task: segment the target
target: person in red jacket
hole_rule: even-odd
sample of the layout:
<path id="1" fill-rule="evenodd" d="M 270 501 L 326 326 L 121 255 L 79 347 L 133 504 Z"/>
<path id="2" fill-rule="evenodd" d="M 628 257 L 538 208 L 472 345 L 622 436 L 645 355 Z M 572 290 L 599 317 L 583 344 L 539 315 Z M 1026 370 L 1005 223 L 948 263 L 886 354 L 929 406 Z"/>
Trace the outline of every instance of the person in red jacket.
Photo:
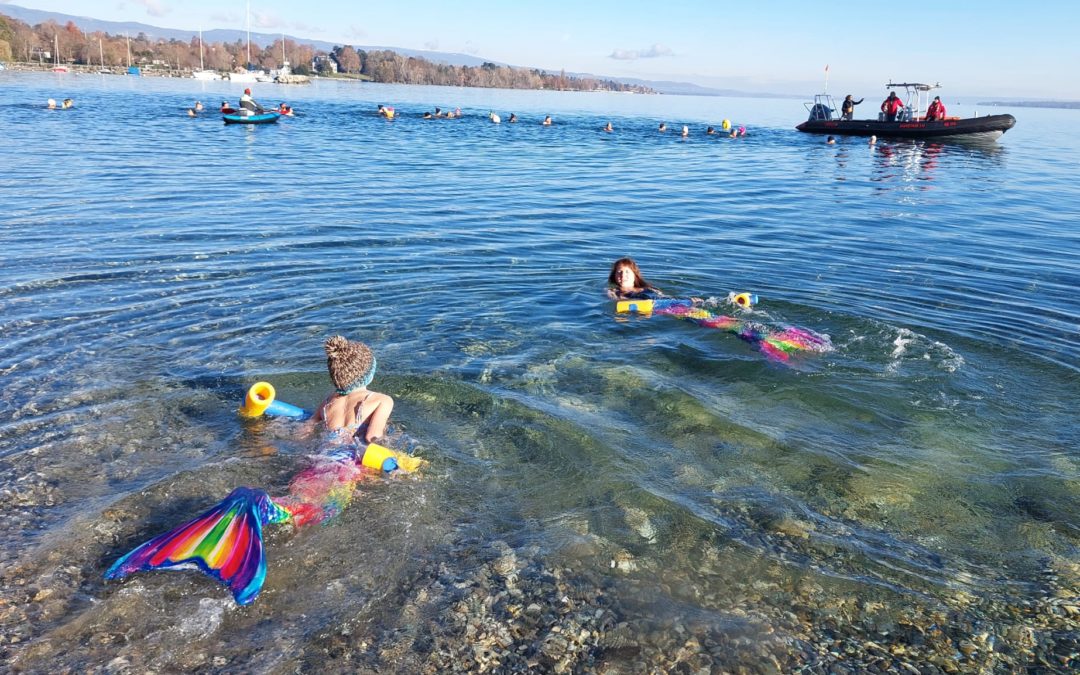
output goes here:
<path id="1" fill-rule="evenodd" d="M 941 101 L 939 96 L 935 96 L 932 102 L 927 109 L 926 121 L 944 120 L 946 116 L 946 111 L 945 107 Z"/>
<path id="2" fill-rule="evenodd" d="M 895 121 L 900 110 L 904 108 L 904 104 L 894 90 L 881 105 L 881 111 L 885 113 L 885 120 L 891 122 Z"/>

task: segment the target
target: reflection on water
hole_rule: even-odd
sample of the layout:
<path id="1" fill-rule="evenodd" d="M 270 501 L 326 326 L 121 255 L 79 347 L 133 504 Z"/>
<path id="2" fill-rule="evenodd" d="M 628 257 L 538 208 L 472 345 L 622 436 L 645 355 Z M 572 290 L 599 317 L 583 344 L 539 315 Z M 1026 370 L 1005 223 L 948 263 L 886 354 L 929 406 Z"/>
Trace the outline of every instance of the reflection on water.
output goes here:
<path id="1" fill-rule="evenodd" d="M 1078 492 L 1076 234 L 1068 216 L 1080 201 L 1072 175 L 1018 126 L 995 151 L 953 144 L 841 141 L 834 147 L 790 130 L 783 102 L 644 97 L 319 84 L 286 94 L 301 115 L 264 128 L 237 128 L 181 114 L 193 98 L 236 97 L 228 84 L 70 79 L 79 106 L 62 119 L 20 102 L 8 107 L 0 239 L 7 256 L 0 277 L 0 500 L 10 524 L 0 548 L 0 612 L 5 660 L 29 672 L 110 668 L 116 671 L 569 670 L 794 672 L 807 669 L 1070 670 L 1076 666 Z M 337 331 L 369 342 L 379 356 L 377 387 L 397 399 L 390 444 L 433 461 L 417 480 L 365 480 L 348 510 L 325 527 L 269 532 L 267 585 L 255 605 L 238 610 L 222 587 L 196 573 L 147 574 L 108 584 L 100 576 L 117 556 L 247 484 L 280 495 L 316 448 L 286 420 L 241 421 L 234 413 L 246 385 L 267 378 L 290 404 L 313 407 L 328 390 L 320 341 Z M 761 295 L 754 321 L 805 326 L 830 336 L 836 350 L 776 364 L 734 336 L 661 316 L 616 317 L 601 293 L 610 262 L 625 253 L 637 257 L 649 279 L 674 295 L 720 298 L 744 289 Z M 709 123 L 738 112 L 751 119 L 746 139 L 658 138 L 656 120 Z M 17 101 L 44 100 L 59 84 L 26 76 L 8 88 Z M 557 118 L 557 126 L 489 124 L 488 109 Z M 464 108 L 463 120 L 427 123 L 418 114 L 448 101 Z M 104 109 L 145 111 L 145 121 L 88 113 Z M 389 123 L 369 111 L 393 101 L 402 116 Z M 610 118 L 620 134 L 597 131 Z"/>

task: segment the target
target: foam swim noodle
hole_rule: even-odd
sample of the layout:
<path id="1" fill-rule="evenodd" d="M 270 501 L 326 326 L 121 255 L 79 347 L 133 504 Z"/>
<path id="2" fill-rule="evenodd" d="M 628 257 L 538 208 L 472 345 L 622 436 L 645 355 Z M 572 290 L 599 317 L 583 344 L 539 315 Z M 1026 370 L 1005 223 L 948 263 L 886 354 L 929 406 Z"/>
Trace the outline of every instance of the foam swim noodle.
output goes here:
<path id="1" fill-rule="evenodd" d="M 268 382 L 260 381 L 250 387 L 243 403 L 238 411 L 241 416 L 248 417 L 258 417 L 264 414 L 304 420 L 311 416 L 309 412 L 291 404 L 276 400 L 276 392 L 273 386 Z"/>

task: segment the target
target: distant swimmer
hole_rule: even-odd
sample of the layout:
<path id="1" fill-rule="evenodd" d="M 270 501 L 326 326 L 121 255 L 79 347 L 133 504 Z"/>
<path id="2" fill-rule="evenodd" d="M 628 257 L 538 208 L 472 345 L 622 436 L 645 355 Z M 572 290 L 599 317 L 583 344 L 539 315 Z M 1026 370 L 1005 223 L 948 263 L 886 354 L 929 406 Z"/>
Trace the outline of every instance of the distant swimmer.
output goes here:
<path id="1" fill-rule="evenodd" d="M 280 115 L 287 116 L 294 116 L 292 108 L 283 102 L 280 103 L 277 111 Z"/>
<path id="2" fill-rule="evenodd" d="M 433 116 L 437 118 L 441 118 L 443 115 L 441 111 L 441 108 L 437 107 L 436 106 Z"/>
<path id="3" fill-rule="evenodd" d="M 661 133 L 666 132 L 667 128 L 666 123 L 662 122 L 659 124 L 658 131 Z"/>
<path id="4" fill-rule="evenodd" d="M 874 146 L 872 145 L 876 145 L 877 139 L 876 135 L 872 135 L 869 140 L 869 145 Z"/>
<path id="5" fill-rule="evenodd" d="M 835 144 L 836 142 L 835 138 L 831 135 L 827 137 L 826 142 L 828 144 Z"/>
<path id="6" fill-rule="evenodd" d="M 433 116 L 431 112 L 427 111 L 426 110 L 423 114 L 423 119 L 433 119 Z"/>
<path id="7" fill-rule="evenodd" d="M 689 136 L 689 129 L 687 125 L 683 125 L 681 135 L 684 139 L 685 138 Z"/>
<path id="8" fill-rule="evenodd" d="M 489 112 L 489 118 L 492 123 L 497 124 L 501 123 L 501 119 L 499 115 L 498 115 L 493 112 Z"/>
<path id="9" fill-rule="evenodd" d="M 508 120 L 509 123 L 516 123 L 518 120 L 516 114 L 512 113 Z"/>
<path id="10" fill-rule="evenodd" d="M 204 111 L 204 105 L 199 101 L 195 101 L 194 107 L 193 109 L 196 113 Z"/>
<path id="11" fill-rule="evenodd" d="M 709 135 L 715 135 L 716 133 L 714 127 L 710 126 L 708 126 L 706 130 L 706 134 Z"/>
<path id="12" fill-rule="evenodd" d="M 72 107 L 73 107 L 74 103 L 73 99 L 69 98 L 67 98 L 63 100 L 62 107 L 64 109 L 68 109 Z"/>
<path id="13" fill-rule="evenodd" d="M 746 127 L 744 126 L 739 126 L 737 130 L 739 136 L 746 136 L 747 132 Z"/>
<path id="14" fill-rule="evenodd" d="M 450 111 L 452 112 L 447 112 L 445 116 L 446 116 L 447 119 L 452 119 L 459 116 L 459 114 L 455 114 L 457 113 Z"/>
<path id="15" fill-rule="evenodd" d="M 221 105 L 220 112 L 224 114 L 233 114 L 237 111 L 226 101 L 222 101 Z"/>
<path id="16" fill-rule="evenodd" d="M 546 116 L 542 123 L 543 126 L 551 126 L 552 124 L 552 119 L 550 115 Z"/>
<path id="17" fill-rule="evenodd" d="M 57 104 L 55 100 L 56 99 L 49 98 L 47 101 L 47 108 L 50 109 L 55 109 L 57 108 Z"/>
<path id="18" fill-rule="evenodd" d="M 606 132 L 612 132 L 614 131 L 613 126 L 611 122 L 608 122 L 603 129 Z"/>
<path id="19" fill-rule="evenodd" d="M 194 109 L 190 108 L 187 111 L 187 115 L 190 117 L 196 117 L 197 115 Z"/>

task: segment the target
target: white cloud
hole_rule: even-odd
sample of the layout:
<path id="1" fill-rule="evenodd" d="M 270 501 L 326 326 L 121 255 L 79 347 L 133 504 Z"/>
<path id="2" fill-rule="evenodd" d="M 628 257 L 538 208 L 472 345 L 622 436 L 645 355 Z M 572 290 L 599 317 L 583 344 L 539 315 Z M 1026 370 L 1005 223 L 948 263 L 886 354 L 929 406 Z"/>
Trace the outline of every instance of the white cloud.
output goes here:
<path id="1" fill-rule="evenodd" d="M 135 5 L 143 6 L 146 10 L 148 15 L 156 17 L 160 17 L 172 12 L 171 8 L 167 6 L 160 0 L 131 0 Z M 116 5 L 118 9 L 125 9 L 127 2 L 120 2 Z M 7 2 L 7 0 L 0 0 L 0 3 Z"/>
<path id="2" fill-rule="evenodd" d="M 161 17 L 172 11 L 170 7 L 166 6 L 161 0 L 134 0 L 135 3 L 145 7 L 148 15 L 156 17 Z"/>
<path id="3" fill-rule="evenodd" d="M 616 60 L 634 60 L 646 58 L 656 58 L 669 56 L 673 56 L 672 50 L 667 46 L 660 44 L 654 44 L 646 49 L 629 50 L 619 49 L 614 50 L 608 57 Z"/>
<path id="4" fill-rule="evenodd" d="M 252 11 L 252 27 L 262 29 L 278 29 L 287 25 L 276 13 L 269 12 Z"/>

